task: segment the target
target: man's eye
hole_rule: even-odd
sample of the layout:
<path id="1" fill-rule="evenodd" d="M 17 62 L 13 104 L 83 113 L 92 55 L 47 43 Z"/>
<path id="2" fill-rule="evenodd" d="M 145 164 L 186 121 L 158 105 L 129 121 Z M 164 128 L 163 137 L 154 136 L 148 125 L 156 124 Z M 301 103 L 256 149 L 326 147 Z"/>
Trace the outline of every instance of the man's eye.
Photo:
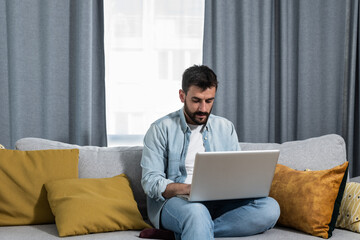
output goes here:
<path id="1" fill-rule="evenodd" d="M 214 101 L 212 100 L 206 100 L 206 103 L 212 103 Z"/>

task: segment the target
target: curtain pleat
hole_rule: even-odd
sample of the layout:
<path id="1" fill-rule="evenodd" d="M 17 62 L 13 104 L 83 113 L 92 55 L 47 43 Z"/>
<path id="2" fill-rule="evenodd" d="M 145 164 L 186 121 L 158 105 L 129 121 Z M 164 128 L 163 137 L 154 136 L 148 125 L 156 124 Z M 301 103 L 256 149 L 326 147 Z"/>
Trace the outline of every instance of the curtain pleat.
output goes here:
<path id="1" fill-rule="evenodd" d="M 8 148 L 12 148 L 16 140 L 25 137 L 38 137 L 83 145 L 91 145 L 106 146 L 104 58 L 103 27 L 103 2 L 94 0 L 90 1 L 52 0 L 48 1 L 36 0 L 0 0 L 0 99 L 1 103 L 0 120 L 0 142 Z"/>

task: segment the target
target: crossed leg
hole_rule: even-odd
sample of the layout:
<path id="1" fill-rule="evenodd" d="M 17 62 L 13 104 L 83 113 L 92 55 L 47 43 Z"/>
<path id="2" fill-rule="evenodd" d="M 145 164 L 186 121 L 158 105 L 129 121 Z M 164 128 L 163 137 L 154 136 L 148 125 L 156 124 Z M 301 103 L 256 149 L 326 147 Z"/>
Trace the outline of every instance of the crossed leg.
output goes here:
<path id="1" fill-rule="evenodd" d="M 236 237 L 252 235 L 261 233 L 273 227 L 276 223 L 280 214 L 280 209 L 278 204 L 273 198 L 264 198 L 241 200 L 219 201 L 213 201 L 197 203 L 189 202 L 180 198 L 174 197 L 167 201 L 161 213 L 161 224 L 163 228 L 173 231 L 177 239 L 187 240 L 188 239 L 214 239 L 214 237 Z"/>

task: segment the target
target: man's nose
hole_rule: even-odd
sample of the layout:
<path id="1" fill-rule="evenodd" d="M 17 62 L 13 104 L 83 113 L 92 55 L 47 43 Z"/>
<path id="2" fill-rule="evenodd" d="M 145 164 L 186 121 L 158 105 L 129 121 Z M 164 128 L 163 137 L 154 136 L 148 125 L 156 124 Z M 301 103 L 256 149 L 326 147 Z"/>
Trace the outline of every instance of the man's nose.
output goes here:
<path id="1" fill-rule="evenodd" d="M 206 112 L 206 103 L 204 102 L 200 102 L 199 107 L 199 109 L 198 110 L 202 112 Z"/>

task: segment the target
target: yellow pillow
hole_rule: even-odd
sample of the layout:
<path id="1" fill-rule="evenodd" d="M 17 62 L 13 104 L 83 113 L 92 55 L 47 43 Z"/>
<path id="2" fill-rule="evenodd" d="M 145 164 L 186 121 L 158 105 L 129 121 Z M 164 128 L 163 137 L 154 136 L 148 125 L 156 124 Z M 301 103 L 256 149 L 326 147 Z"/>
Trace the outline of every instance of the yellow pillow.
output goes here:
<path id="1" fill-rule="evenodd" d="M 78 160 L 79 150 L 75 149 L 59 150 L 24 151 L 4 149 L 0 151 L 0 226 L 13 225 L 20 225 L 54 223 L 54 217 L 49 206 L 44 185 L 47 181 L 69 178 L 78 178 Z"/>
<path id="2" fill-rule="evenodd" d="M 345 187 L 348 162 L 328 170 L 312 171 L 298 171 L 280 164 L 277 165 L 270 192 L 270 196 L 277 200 L 280 206 L 281 212 L 278 224 L 284 226 L 291 227 L 318 237 L 328 238 L 331 237 L 337 218 L 343 192 Z"/>
<path id="3" fill-rule="evenodd" d="M 152 228 L 143 219 L 137 207 L 129 181 L 125 174 L 120 175 L 112 178 L 86 179 L 72 179 L 49 182 L 45 184 L 46 189 L 48 192 L 48 198 L 52 211 L 55 216 L 55 220 L 58 231 L 60 237 L 74 235 L 122 230 Z"/>
<path id="4" fill-rule="evenodd" d="M 360 183 L 350 182 L 345 185 L 346 186 L 342 200 L 338 218 L 336 223 L 336 227 L 347 229 L 355 232 L 359 232 L 360 234 Z"/>

